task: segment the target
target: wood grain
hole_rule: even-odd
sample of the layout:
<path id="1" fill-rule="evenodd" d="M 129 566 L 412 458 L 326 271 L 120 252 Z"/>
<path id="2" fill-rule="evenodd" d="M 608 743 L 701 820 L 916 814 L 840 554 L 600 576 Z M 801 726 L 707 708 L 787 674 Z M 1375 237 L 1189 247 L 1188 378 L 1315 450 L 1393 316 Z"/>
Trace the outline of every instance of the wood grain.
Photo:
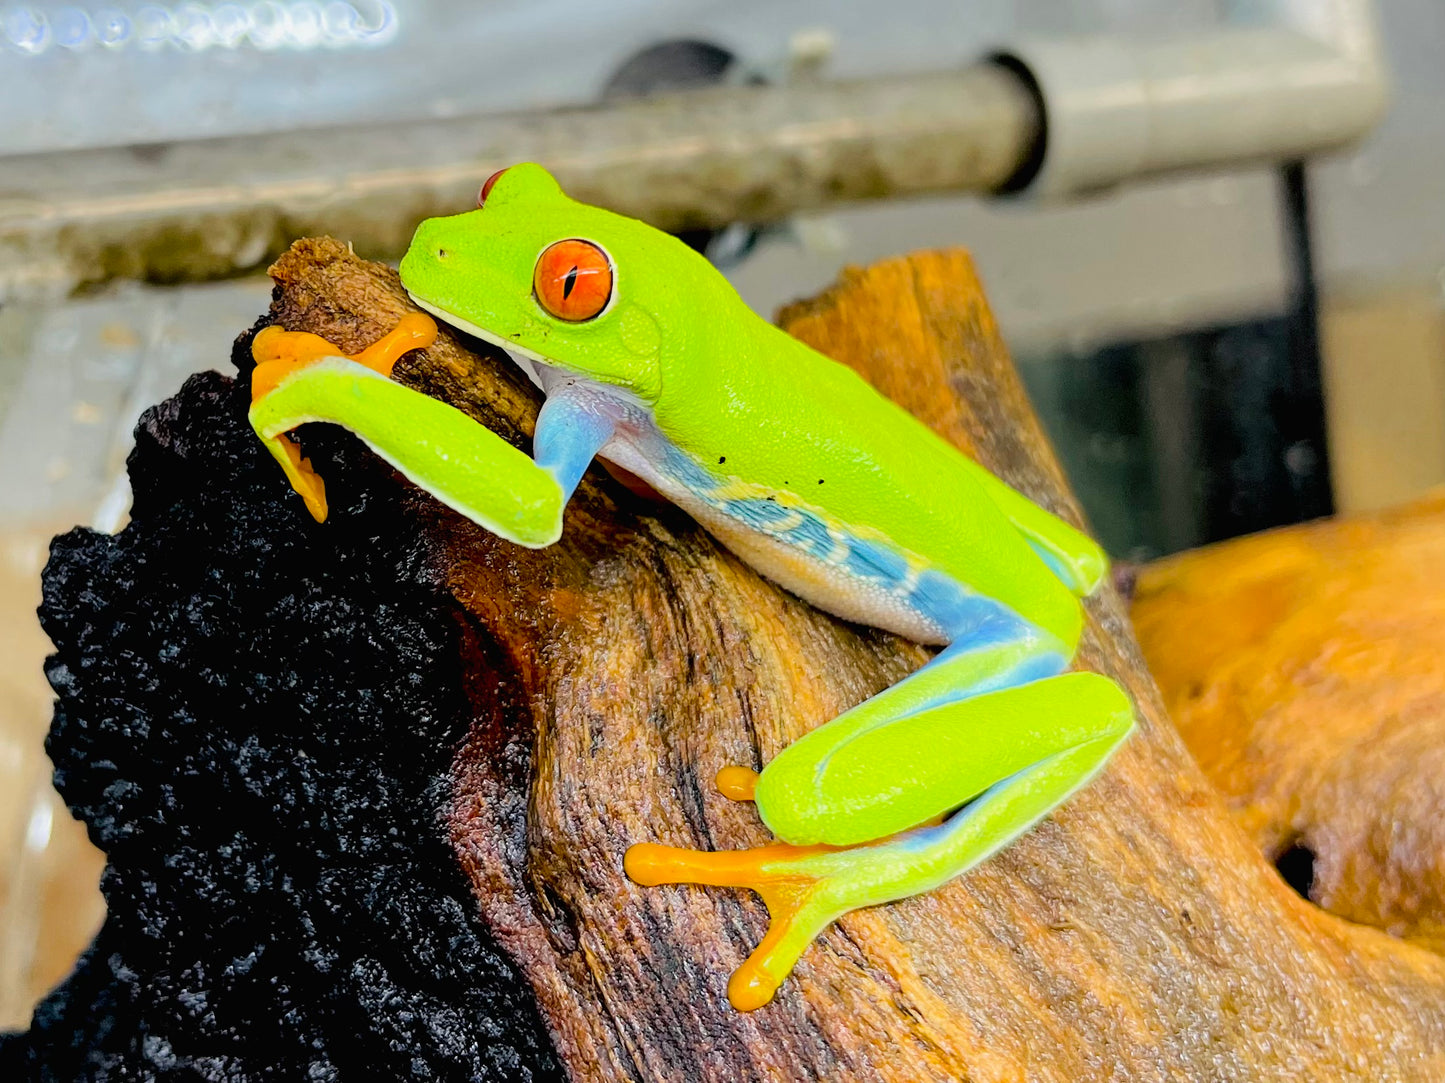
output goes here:
<path id="1" fill-rule="evenodd" d="M 1445 951 L 1445 492 L 1396 510 L 1278 530 L 1183 554 L 1141 570 L 1133 610 L 1137 632 L 1170 711 L 1201 767 L 1222 792 L 1240 824 L 1270 860 L 1295 847 L 1313 856 L 1311 898 L 1329 911 Z"/>
<path id="2" fill-rule="evenodd" d="M 416 514 L 432 517 L 445 546 L 444 574 L 468 631 L 476 725 L 456 760 L 449 829 L 486 919 L 529 977 L 563 1059 L 576 1079 L 1209 1080 L 1445 1078 L 1445 960 L 1373 930 L 1348 924 L 1297 898 L 1238 828 L 1166 720 L 1116 595 L 1094 598 L 1079 665 L 1116 676 L 1138 701 L 1142 729 L 1095 784 L 998 858 L 934 894 L 845 917 L 810 950 L 772 1005 L 747 1015 L 727 1006 L 725 981 L 765 930 L 766 910 L 752 895 L 689 887 L 637 888 L 621 872 L 626 846 L 648 840 L 723 849 L 768 841 L 753 811 L 713 793 L 710 778 L 727 763 L 761 766 L 791 740 L 902 676 L 927 658 L 921 647 L 826 617 L 756 576 L 676 510 L 642 501 L 594 467 L 568 511 L 562 542 L 535 554 L 504 544 L 419 496 Z M 967 255 L 925 252 L 846 274 L 834 290 L 782 314 L 786 329 L 855 369 L 1022 490 L 1073 519 L 1078 513 L 1010 364 Z M 408 307 L 392 273 L 327 240 L 297 245 L 276 266 L 278 321 L 359 348 L 379 336 Z M 538 399 L 505 364 L 451 335 L 399 365 L 397 377 L 447 399 L 524 447 Z"/>

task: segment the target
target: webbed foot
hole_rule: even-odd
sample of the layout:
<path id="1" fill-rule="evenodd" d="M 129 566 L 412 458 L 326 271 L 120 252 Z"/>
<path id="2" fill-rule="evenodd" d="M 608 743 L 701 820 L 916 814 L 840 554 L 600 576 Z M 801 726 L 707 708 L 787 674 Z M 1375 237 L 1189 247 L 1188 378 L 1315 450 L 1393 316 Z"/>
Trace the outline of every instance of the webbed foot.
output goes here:
<path id="1" fill-rule="evenodd" d="M 631 846 L 624 857 L 624 869 L 631 880 L 643 886 L 686 883 L 720 887 L 750 888 L 763 899 L 770 913 L 769 929 L 756 948 L 728 980 L 728 999 L 735 1009 L 749 1012 L 769 1003 L 804 951 L 837 917 L 866 903 L 866 881 L 876 868 L 869 854 L 894 840 L 857 847 L 805 846 L 777 843 L 740 851 L 709 852 L 648 843 Z M 725 767 L 715 777 L 720 794 L 734 801 L 752 801 L 760 775 L 747 767 Z"/>
<path id="2" fill-rule="evenodd" d="M 383 337 L 356 355 L 346 355 L 335 345 L 321 336 L 306 332 L 287 331 L 278 326 L 265 327 L 253 337 L 252 352 L 256 365 L 252 374 L 252 404 L 259 402 L 296 373 L 326 358 L 341 357 L 354 361 L 382 376 L 389 377 L 397 360 L 407 352 L 429 346 L 436 340 L 437 328 L 431 317 L 423 313 L 408 313 Z M 328 511 L 323 481 L 300 451 L 299 445 L 288 435 L 282 434 L 264 441 L 315 520 L 325 522 Z"/>
<path id="3" fill-rule="evenodd" d="M 643 887 L 679 883 L 748 888 L 756 892 L 766 903 L 771 918 L 768 932 L 748 958 L 732 975 L 728 984 L 728 999 L 738 1011 L 751 1011 L 768 1004 L 807 946 L 835 919 L 852 907 L 836 905 L 828 870 L 816 867 L 821 859 L 837 851 L 825 846 L 801 847 L 780 843 L 742 851 L 706 852 L 648 843 L 631 846 L 624 858 L 625 873 Z"/>

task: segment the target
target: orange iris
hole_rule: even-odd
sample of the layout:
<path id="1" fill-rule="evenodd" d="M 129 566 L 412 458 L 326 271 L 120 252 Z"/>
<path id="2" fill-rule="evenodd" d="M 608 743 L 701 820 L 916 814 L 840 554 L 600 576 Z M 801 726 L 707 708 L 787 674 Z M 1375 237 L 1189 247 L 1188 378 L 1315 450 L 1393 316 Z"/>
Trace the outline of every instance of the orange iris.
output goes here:
<path id="1" fill-rule="evenodd" d="M 536 297 L 544 309 L 556 318 L 572 322 L 586 321 L 599 315 L 607 305 L 612 293 L 613 273 L 609 256 L 598 246 L 586 240 L 570 239 L 553 243 L 540 255 L 534 271 L 534 288 Z"/>

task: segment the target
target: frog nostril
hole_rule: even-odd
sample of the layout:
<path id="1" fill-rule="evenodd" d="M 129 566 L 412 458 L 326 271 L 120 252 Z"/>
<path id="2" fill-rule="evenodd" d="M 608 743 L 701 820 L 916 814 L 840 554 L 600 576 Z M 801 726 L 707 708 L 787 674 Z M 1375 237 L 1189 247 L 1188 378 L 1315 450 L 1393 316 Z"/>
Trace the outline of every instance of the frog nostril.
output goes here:
<path id="1" fill-rule="evenodd" d="M 448 251 L 444 248 L 436 248 L 436 255 L 438 259 L 446 259 L 448 256 Z"/>

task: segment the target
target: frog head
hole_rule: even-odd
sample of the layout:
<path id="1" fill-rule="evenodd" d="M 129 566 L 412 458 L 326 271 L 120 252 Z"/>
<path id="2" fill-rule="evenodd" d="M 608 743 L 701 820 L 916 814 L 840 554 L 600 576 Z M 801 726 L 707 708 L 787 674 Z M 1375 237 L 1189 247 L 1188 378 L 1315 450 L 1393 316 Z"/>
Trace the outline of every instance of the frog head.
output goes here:
<path id="1" fill-rule="evenodd" d="M 699 332 L 680 305 L 704 306 L 723 280 L 705 259 L 675 239 L 641 222 L 569 199 L 549 173 L 537 164 L 520 164 L 496 173 L 483 187 L 478 210 L 422 222 L 400 267 L 402 282 L 417 304 L 462 330 L 505 349 L 536 382 L 557 371 L 619 387 L 653 404 L 661 391 L 661 358 L 689 356 L 685 336 Z"/>

